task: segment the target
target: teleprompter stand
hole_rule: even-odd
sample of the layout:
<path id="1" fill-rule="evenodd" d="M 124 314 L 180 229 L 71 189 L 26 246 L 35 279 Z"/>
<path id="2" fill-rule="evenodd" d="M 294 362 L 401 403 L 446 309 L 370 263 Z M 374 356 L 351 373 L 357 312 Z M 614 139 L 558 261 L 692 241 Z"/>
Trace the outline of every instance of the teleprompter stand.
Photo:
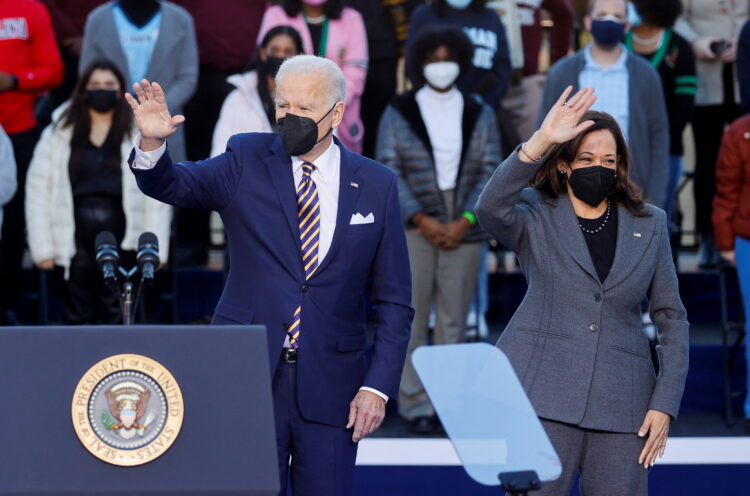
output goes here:
<path id="1" fill-rule="evenodd" d="M 482 343 L 419 347 L 413 354 L 412 360 L 416 370 L 467 473 L 478 483 L 493 486 L 501 485 L 508 495 L 525 496 L 528 492 L 540 489 L 542 481 L 554 480 L 560 476 L 562 469 L 561 463 L 506 356 L 497 347 Z"/>

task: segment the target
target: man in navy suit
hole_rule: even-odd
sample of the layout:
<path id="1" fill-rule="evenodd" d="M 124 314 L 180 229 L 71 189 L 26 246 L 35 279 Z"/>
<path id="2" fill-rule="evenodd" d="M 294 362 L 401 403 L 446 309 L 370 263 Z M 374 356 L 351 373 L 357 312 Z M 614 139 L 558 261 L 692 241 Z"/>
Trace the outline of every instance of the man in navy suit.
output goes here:
<path id="1" fill-rule="evenodd" d="M 347 150 L 332 134 L 343 118 L 346 81 L 335 62 L 312 56 L 299 56 L 286 61 L 277 75 L 276 116 L 279 121 L 279 134 L 242 134 L 231 137 L 223 154 L 205 161 L 172 163 L 164 141 L 185 118 L 170 115 L 160 85 L 146 81 L 134 86 L 139 101 L 127 94 L 140 134 L 129 160 L 141 189 L 149 196 L 178 207 L 213 209 L 220 213 L 226 228 L 232 264 L 223 293 L 215 311 L 213 324 L 261 324 L 267 327 L 272 373 L 280 476 L 283 496 L 290 472 L 295 495 L 350 495 L 358 441 L 376 430 L 384 418 L 386 401 L 397 395 L 412 320 L 410 269 L 394 174 L 379 164 Z M 377 312 L 377 326 L 371 360 L 366 361 L 365 311 L 368 286 Z"/>

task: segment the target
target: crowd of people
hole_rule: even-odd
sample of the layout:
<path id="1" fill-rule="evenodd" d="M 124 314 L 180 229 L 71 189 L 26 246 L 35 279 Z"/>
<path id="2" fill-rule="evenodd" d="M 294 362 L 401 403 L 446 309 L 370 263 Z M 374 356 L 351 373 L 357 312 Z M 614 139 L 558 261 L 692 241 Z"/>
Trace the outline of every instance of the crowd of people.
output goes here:
<path id="1" fill-rule="evenodd" d="M 347 149 L 375 159 L 395 172 L 413 276 L 414 321 L 408 351 L 428 342 L 428 328 L 434 328 L 431 343 L 461 342 L 472 302 L 480 315 L 486 308 L 486 293 L 474 289 L 486 287 L 487 246 L 490 235 L 478 225 L 474 204 L 500 162 L 531 136 L 566 88 L 595 88 L 597 99 L 591 109 L 611 115 L 622 131 L 631 155 L 630 176 L 647 201 L 676 219 L 676 192 L 683 173 L 683 132 L 690 123 L 695 149 L 694 199 L 702 268 L 730 262 L 737 267 L 746 310 L 750 311 L 750 120 L 742 115 L 750 111 L 750 4 L 745 0 L 249 0 L 243 1 L 157 0 L 0 0 L 0 223 L 0 324 L 19 324 L 15 309 L 25 249 L 38 269 L 54 273 L 61 296 L 66 324 L 116 323 L 120 310 L 98 277 L 92 253 L 97 232 L 112 230 L 122 250 L 131 256 L 141 231 L 157 233 L 165 265 L 171 239 L 174 264 L 205 264 L 209 241 L 208 212 L 186 208 L 175 209 L 144 196 L 137 188 L 128 163 L 137 132 L 124 96 L 142 78 L 161 84 L 170 113 L 185 115 L 185 123 L 167 140 L 171 159 L 196 161 L 223 154 L 233 134 L 274 131 L 276 124 L 275 77 L 283 61 L 301 53 L 328 58 L 340 67 L 346 80 L 344 113 L 336 136 Z M 400 412 L 418 433 L 437 429 L 432 408 L 408 359 L 399 399 Z M 652 325 L 646 302 L 642 305 L 644 323 Z M 750 419 L 750 399 L 744 413 Z"/>

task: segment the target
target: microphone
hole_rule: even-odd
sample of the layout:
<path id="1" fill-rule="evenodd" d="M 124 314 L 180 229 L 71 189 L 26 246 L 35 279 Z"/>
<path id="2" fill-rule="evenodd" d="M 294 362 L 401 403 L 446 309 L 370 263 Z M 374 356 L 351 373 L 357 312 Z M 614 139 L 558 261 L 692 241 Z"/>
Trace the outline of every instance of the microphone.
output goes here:
<path id="1" fill-rule="evenodd" d="M 137 264 L 142 274 L 142 278 L 153 280 L 154 276 L 154 272 L 158 267 L 160 262 L 159 257 L 158 239 L 156 235 L 150 232 L 146 232 L 140 235 L 138 243 L 137 260 Z"/>
<path id="2" fill-rule="evenodd" d="M 103 274 L 105 281 L 116 281 L 116 274 L 119 264 L 119 256 L 115 236 L 109 231 L 103 231 L 98 234 L 95 239 L 95 257 L 98 268 Z"/>

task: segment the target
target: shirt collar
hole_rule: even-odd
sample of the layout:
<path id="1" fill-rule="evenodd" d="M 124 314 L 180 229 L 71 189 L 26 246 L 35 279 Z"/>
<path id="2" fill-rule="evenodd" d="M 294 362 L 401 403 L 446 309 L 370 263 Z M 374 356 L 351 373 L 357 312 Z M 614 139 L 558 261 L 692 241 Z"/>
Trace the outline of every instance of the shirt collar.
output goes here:
<path id="1" fill-rule="evenodd" d="M 339 154 L 339 148 L 332 139 L 331 143 L 324 153 L 319 156 L 313 163 L 316 167 L 315 170 L 321 175 L 324 180 L 330 180 L 331 174 L 335 174 L 335 161 Z M 301 170 L 304 160 L 297 156 L 292 156 L 292 165 L 294 173 L 300 175 L 302 174 Z"/>
<path id="2" fill-rule="evenodd" d="M 619 46 L 621 50 L 620 56 L 614 64 L 607 68 L 603 68 L 595 62 L 591 54 L 591 44 L 587 45 L 584 49 L 585 67 L 591 69 L 595 69 L 603 72 L 608 71 L 613 71 L 626 70 L 626 63 L 628 55 L 628 50 L 621 42 Z"/>

